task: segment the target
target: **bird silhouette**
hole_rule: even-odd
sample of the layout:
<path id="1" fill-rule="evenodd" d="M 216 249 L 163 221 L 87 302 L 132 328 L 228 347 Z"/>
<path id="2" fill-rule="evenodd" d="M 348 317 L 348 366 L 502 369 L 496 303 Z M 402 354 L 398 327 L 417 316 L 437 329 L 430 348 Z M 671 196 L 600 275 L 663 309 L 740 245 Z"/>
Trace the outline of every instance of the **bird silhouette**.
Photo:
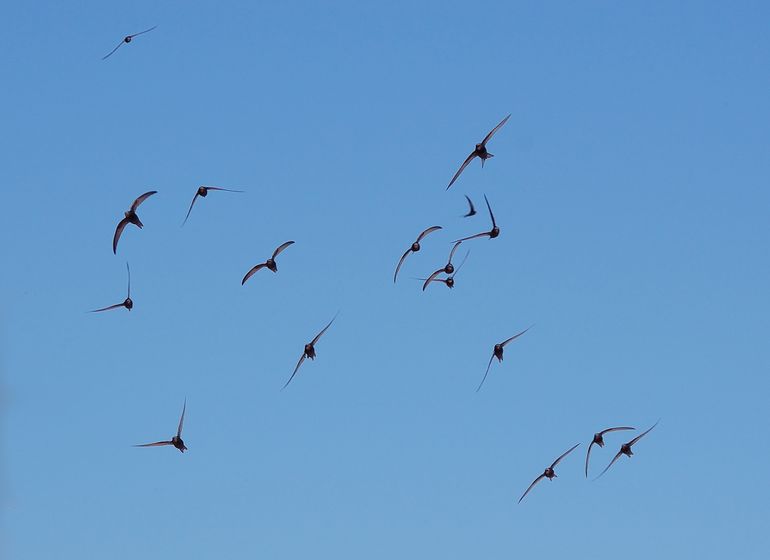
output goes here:
<path id="1" fill-rule="evenodd" d="M 437 230 L 442 229 L 442 226 L 432 226 L 421 232 L 416 240 L 406 252 L 402 256 L 399 261 L 394 274 L 394 283 L 395 283 L 399 271 L 404 261 L 409 254 L 418 252 L 421 248 L 420 241 L 421 243 L 422 239 L 432 232 Z"/>
<path id="2" fill-rule="evenodd" d="M 116 254 L 117 245 L 124 229 L 130 223 L 142 229 L 143 225 L 136 213 L 137 208 L 149 197 L 157 193 L 158 192 L 153 190 L 145 193 L 140 196 L 134 201 L 129 210 L 124 213 L 125 217 L 118 223 L 113 239 L 113 252 Z"/>
<path id="3" fill-rule="evenodd" d="M 187 449 L 181 437 L 186 407 L 186 399 L 185 399 L 182 412 L 178 426 L 177 434 L 167 441 L 161 441 L 152 443 L 136 445 L 133 447 L 148 447 L 159 446 L 172 445 L 183 453 Z"/>
<path id="4" fill-rule="evenodd" d="M 208 194 L 209 191 L 220 191 L 240 193 L 245 192 L 241 190 L 226 189 L 226 188 L 207 186 L 200 186 L 197 190 L 192 201 L 187 214 L 182 224 L 184 226 L 189 216 L 196 201 L 199 197 L 205 198 Z"/>
<path id="5" fill-rule="evenodd" d="M 524 493 L 519 500 L 518 503 L 520 503 L 524 498 L 537 483 L 544 478 L 548 478 L 550 480 L 557 476 L 554 471 L 554 469 L 558 464 L 559 462 L 576 448 L 579 446 L 579 442 L 565 452 L 558 458 L 548 467 L 544 470 L 543 474 L 539 476 L 532 482 Z"/>
<path id="6" fill-rule="evenodd" d="M 130 311 L 133 306 L 133 302 L 130 296 L 131 281 L 130 274 L 130 269 L 127 261 L 126 265 L 128 277 L 128 284 L 127 297 L 124 302 L 113 305 L 103 308 L 90 311 L 93 312 L 100 312 L 115 309 L 120 307 L 124 307 Z"/>
<path id="7" fill-rule="evenodd" d="M 291 376 L 282 389 L 285 389 L 291 381 L 306 358 L 313 360 L 316 356 L 315 345 L 321 337 L 336 319 L 336 315 L 309 343 L 305 344 L 302 356 L 300 358 Z"/>
<path id="8" fill-rule="evenodd" d="M 439 269 L 430 275 L 426 280 L 426 284 L 434 279 L 437 275 L 441 273 L 451 274 L 455 271 L 454 266 L 452 263 L 452 259 L 458 247 L 460 246 L 461 242 L 458 241 L 454 243 L 449 255 L 448 262 L 445 266 Z"/>
<path id="9" fill-rule="evenodd" d="M 485 160 L 494 156 L 487 151 L 486 144 L 499 129 L 507 122 L 511 115 L 509 114 L 485 136 L 481 143 L 476 144 L 474 149 L 462 164 L 451 180 L 446 190 L 448 190 L 472 160 L 476 157 L 480 157 L 483 167 Z"/>
<path id="10" fill-rule="evenodd" d="M 124 37 L 118 45 L 109 53 L 101 59 L 104 60 L 111 56 L 115 52 L 124 44 L 130 43 L 133 39 L 133 38 L 153 30 L 158 26 L 153 26 L 152 28 Z"/>
<path id="11" fill-rule="evenodd" d="M 486 380 L 487 376 L 494 358 L 497 358 L 499 362 L 503 361 L 504 346 L 516 339 L 531 329 L 533 325 L 500 343 L 494 345 L 493 349 L 493 353 L 490 359 L 483 378 L 476 391 L 478 392 Z"/>
<path id="12" fill-rule="evenodd" d="M 604 440 L 603 438 L 604 434 L 616 431 L 627 430 L 633 430 L 636 428 L 630 427 L 615 427 L 606 429 L 594 434 L 592 441 L 589 445 L 587 452 L 585 464 L 585 474 L 588 478 L 588 471 L 589 459 L 592 447 L 595 443 L 601 447 L 604 447 Z"/>
<path id="13" fill-rule="evenodd" d="M 461 263 L 456 270 L 450 264 L 452 272 L 454 273 L 446 278 L 437 278 L 436 276 L 441 273 L 446 271 L 446 267 L 435 272 L 431 276 L 426 279 L 419 278 L 419 280 L 425 280 L 422 288 L 423 292 L 431 282 L 444 282 L 449 289 L 454 288 L 454 278 L 465 263 L 469 254 L 468 250 Z"/>
<path id="14" fill-rule="evenodd" d="M 500 233 L 500 229 L 497 225 L 492 210 L 485 194 L 484 197 L 489 213 L 492 223 L 492 229 L 488 232 L 484 232 L 458 240 L 456 240 L 460 242 L 467 241 L 473 239 L 487 236 L 491 239 L 498 237 Z"/>
<path id="15" fill-rule="evenodd" d="M 633 454 L 631 447 L 636 443 L 654 428 L 658 424 L 659 420 L 655 424 L 644 432 L 634 438 L 628 442 L 621 445 L 620 451 L 616 454 L 612 460 L 602 472 L 596 477 L 597 479 L 603 475 L 622 455 L 626 455 L 630 458 Z"/>
<path id="16" fill-rule="evenodd" d="M 466 195 L 464 195 L 469 205 L 469 211 L 462 217 L 470 217 L 476 214 L 477 213 L 475 209 L 474 205 L 471 199 Z"/>
<path id="17" fill-rule="evenodd" d="M 263 267 L 265 267 L 274 272 L 277 272 L 277 264 L 275 261 L 276 258 L 281 252 L 294 243 L 294 241 L 287 241 L 276 248 L 271 257 L 264 262 L 254 266 L 248 271 L 242 280 L 242 286 L 254 274 Z"/>

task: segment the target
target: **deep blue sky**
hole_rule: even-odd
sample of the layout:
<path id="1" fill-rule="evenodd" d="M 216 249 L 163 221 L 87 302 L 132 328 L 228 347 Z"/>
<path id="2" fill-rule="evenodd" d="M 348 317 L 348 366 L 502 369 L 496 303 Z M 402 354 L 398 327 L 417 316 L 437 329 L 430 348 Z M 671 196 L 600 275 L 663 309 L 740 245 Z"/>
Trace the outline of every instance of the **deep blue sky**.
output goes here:
<path id="1" fill-rule="evenodd" d="M 764 557 L 770 545 L 768 465 L 770 168 L 770 41 L 767 3 L 557 2 L 512 6 L 507 2 L 338 2 L 8 2 L 2 5 L 0 179 L 3 195 L 0 351 L 2 366 L 2 556 L 19 560 L 43 558 L 537 558 Z M 592 433 L 610 425 L 648 426 L 662 422 L 598 482 L 585 481 L 581 468 Z M 488 229 L 482 194 L 489 196 L 502 231 L 498 239 L 474 241 L 454 291 L 437 284 L 423 294 L 416 279 L 444 264 L 451 240 Z M 513 117 L 488 146 L 496 156 L 483 168 L 475 160 L 448 193 L 445 185 L 476 142 L 508 112 Z M 150 188 L 160 191 L 139 209 L 145 229 L 127 228 L 115 257 L 110 250 L 114 227 L 134 198 Z M 186 396 L 186 452 L 130 446 L 172 436 Z M 536 327 L 508 347 L 479 394 L 474 392 L 495 343 L 534 323 Z M 286 391 L 280 391 L 307 341 L 340 310 L 338 318 Z M 243 274 L 288 238 L 297 242 L 280 256 L 278 275 L 263 270 L 241 288 Z M 519 505 L 520 493 L 555 457 L 578 441 L 583 444 Z M 124 299 L 126 260 L 132 267 L 134 309 L 94 315 L 85 311 Z M 395 287 L 391 278 L 398 258 L 422 229 L 442 225 L 406 263 Z M 198 202 L 185 228 L 179 227 L 198 184 L 244 189 L 244 194 L 215 193 Z M 627 435 L 621 432 L 592 454 L 594 473 L 605 466 Z M 102 62 L 122 36 L 158 25 Z M 463 219 L 466 192 L 480 209 L 476 218 Z"/>

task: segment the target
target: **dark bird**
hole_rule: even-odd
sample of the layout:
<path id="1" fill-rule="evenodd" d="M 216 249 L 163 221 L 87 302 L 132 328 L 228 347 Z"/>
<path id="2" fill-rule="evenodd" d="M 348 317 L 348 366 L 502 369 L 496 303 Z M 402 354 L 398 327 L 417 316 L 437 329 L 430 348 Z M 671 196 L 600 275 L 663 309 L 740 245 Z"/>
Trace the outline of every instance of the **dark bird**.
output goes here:
<path id="1" fill-rule="evenodd" d="M 121 47 L 125 43 L 130 43 L 133 39 L 133 38 L 145 33 L 147 33 L 155 29 L 158 26 L 153 26 L 152 28 L 124 37 L 121 41 L 112 51 L 102 58 L 102 60 L 105 60 Z"/>
<path id="2" fill-rule="evenodd" d="M 470 217 L 476 214 L 476 211 L 473 203 L 470 198 L 466 195 L 464 195 L 469 205 L 469 212 L 462 217 Z"/>
<path id="3" fill-rule="evenodd" d="M 482 237 L 487 236 L 491 239 L 498 237 L 500 233 L 500 229 L 497 225 L 492 211 L 486 195 L 484 197 L 490 216 L 492 223 L 492 229 L 488 232 L 484 232 L 458 240 L 460 242 Z"/>
<path id="4" fill-rule="evenodd" d="M 235 190 L 217 187 L 207 186 L 200 186 L 197 190 L 195 195 L 192 201 L 187 214 L 183 222 L 182 227 L 185 224 L 198 197 L 202 197 L 205 198 L 210 190 L 217 191 L 222 191 L 240 193 L 245 192 L 240 190 Z"/>
<path id="5" fill-rule="evenodd" d="M 402 256 L 399 261 L 396 269 L 394 275 L 394 283 L 395 283 L 399 271 L 405 259 L 410 253 L 415 253 L 421 250 L 420 241 L 429 234 L 437 230 L 442 229 L 442 226 L 432 226 L 420 233 L 417 239 L 411 246 Z"/>
<path id="6" fill-rule="evenodd" d="M 307 343 L 304 348 L 303 353 L 298 362 L 291 376 L 282 389 L 285 389 L 291 381 L 306 358 L 313 360 L 316 356 L 315 345 L 321 337 L 336 319 L 336 314 L 335 317 L 313 338 L 311 342 Z"/>
<path id="7" fill-rule="evenodd" d="M 128 276 L 128 285 L 127 298 L 121 303 L 113 305 L 103 308 L 91 311 L 92 312 L 100 312 L 115 309 L 120 307 L 124 307 L 130 311 L 133 306 L 133 302 L 130 296 L 130 289 L 131 285 L 130 274 L 130 269 L 128 263 L 126 263 Z"/>
<path id="8" fill-rule="evenodd" d="M 613 459 L 597 478 L 601 477 L 614 463 L 617 459 L 624 455 L 628 456 L 630 458 L 633 454 L 631 447 L 654 428 L 658 424 L 659 419 L 653 426 L 628 442 L 623 444 L 622 445 L 619 452 L 615 455 Z"/>
<path id="9" fill-rule="evenodd" d="M 448 190 L 468 165 L 475 157 L 481 158 L 482 168 L 486 159 L 493 157 L 493 155 L 487 151 L 486 144 L 499 129 L 507 122 L 511 115 L 509 114 L 494 128 L 485 136 L 481 143 L 476 144 L 474 149 L 471 153 L 465 160 L 453 177 L 448 186 L 447 189 Z"/>
<path id="10" fill-rule="evenodd" d="M 521 497 L 518 502 L 520 503 L 524 498 L 537 483 L 544 478 L 548 478 L 550 480 L 557 476 L 554 471 L 555 466 L 566 456 L 579 446 L 579 443 L 569 449 L 553 462 L 550 466 L 545 469 L 543 473 L 533 481 Z"/>
<path id="11" fill-rule="evenodd" d="M 134 201 L 129 210 L 124 213 L 125 217 L 118 223 L 113 240 L 113 252 L 116 254 L 117 245 L 119 240 L 126 225 L 130 223 L 135 225 L 141 229 L 143 225 L 136 213 L 137 208 L 149 197 L 157 193 L 158 192 L 153 190 L 143 194 Z"/>
<path id="12" fill-rule="evenodd" d="M 172 445 L 183 453 L 187 448 L 181 438 L 182 429 L 183 425 L 186 407 L 186 398 L 185 400 L 182 413 L 178 427 L 177 434 L 167 441 L 162 441 L 145 444 L 135 445 L 135 447 L 148 447 L 159 446 Z"/>
<path id="13" fill-rule="evenodd" d="M 426 287 L 428 282 L 432 281 L 437 275 L 443 272 L 449 275 L 453 273 L 455 269 L 452 263 L 452 259 L 454 254 L 462 242 L 457 241 L 459 242 L 455 242 L 450 252 L 447 264 L 430 275 L 426 280 Z"/>
<path id="14" fill-rule="evenodd" d="M 294 241 L 287 241 L 276 248 L 271 257 L 266 260 L 266 261 L 255 266 L 248 271 L 242 280 L 242 285 L 254 274 L 263 267 L 265 267 L 274 272 L 277 272 L 277 265 L 275 261 L 276 257 L 285 249 L 294 243 Z"/>
<path id="15" fill-rule="evenodd" d="M 424 280 L 424 282 L 422 290 L 424 291 L 430 282 L 444 282 L 449 289 L 454 288 L 454 278 L 465 263 L 469 254 L 468 250 L 463 260 L 456 270 L 454 268 L 451 263 L 448 265 L 454 273 L 446 278 L 436 278 L 437 275 L 446 271 L 446 267 L 435 272 L 431 276 Z M 459 242 L 455 247 L 459 245 Z"/>
<path id="16" fill-rule="evenodd" d="M 604 447 L 604 442 L 603 435 L 611 432 L 625 430 L 633 430 L 636 428 L 630 427 L 614 427 L 606 429 L 594 434 L 592 441 L 589 445 L 587 452 L 585 464 L 585 474 L 587 478 L 588 472 L 589 459 L 592 447 L 595 443 L 601 447 Z"/>
<path id="17" fill-rule="evenodd" d="M 490 359 L 484 376 L 481 382 L 477 388 L 476 392 L 478 392 L 482 386 L 487 376 L 494 358 L 497 358 L 500 363 L 503 359 L 504 347 L 509 343 L 525 333 L 530 329 L 531 329 L 533 325 L 531 326 L 517 334 L 500 343 L 494 345 L 493 349 L 493 353 Z"/>

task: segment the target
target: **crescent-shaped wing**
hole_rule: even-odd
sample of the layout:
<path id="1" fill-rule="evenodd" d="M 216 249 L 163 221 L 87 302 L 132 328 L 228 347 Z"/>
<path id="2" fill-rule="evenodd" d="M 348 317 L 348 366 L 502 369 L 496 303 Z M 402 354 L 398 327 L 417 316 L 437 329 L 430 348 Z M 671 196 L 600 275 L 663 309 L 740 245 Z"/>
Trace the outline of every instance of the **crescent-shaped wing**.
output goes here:
<path id="1" fill-rule="evenodd" d="M 496 227 L 496 223 L 495 218 L 491 209 L 491 207 L 486 196 L 485 194 L 484 197 L 491 219 L 493 227 L 493 228 Z"/>
<path id="2" fill-rule="evenodd" d="M 209 186 L 205 186 L 206 189 L 211 190 L 222 191 L 239 193 L 243 193 L 245 191 L 241 190 L 236 190 L 218 187 Z"/>
<path id="3" fill-rule="evenodd" d="M 291 245 L 295 243 L 294 241 L 287 241 L 279 246 L 273 253 L 271 258 L 274 259 L 284 250 Z"/>
<path id="4" fill-rule="evenodd" d="M 299 368 L 305 359 L 306 356 L 304 352 L 303 353 L 296 366 L 291 376 L 284 386 L 283 385 L 282 390 L 286 388 L 296 374 Z"/>
<path id="5" fill-rule="evenodd" d="M 132 38 L 140 35 L 151 31 L 158 27 L 157 26 L 157 25 L 148 29 L 132 35 L 129 36 Z"/>
<path id="6" fill-rule="evenodd" d="M 469 255 L 470 251 L 469 249 L 458 267 L 456 268 L 454 272 L 451 276 L 453 279 L 462 268 L 466 261 Z"/>
<path id="7" fill-rule="evenodd" d="M 442 226 L 432 226 L 421 232 L 416 241 L 418 243 L 426 236 L 434 231 L 441 229 L 442 229 Z"/>
<path id="8" fill-rule="evenodd" d="M 131 206 L 131 211 L 136 211 L 139 206 L 148 198 L 158 192 L 153 190 L 154 191 L 149 191 L 141 195 L 135 200 Z"/>
<path id="9" fill-rule="evenodd" d="M 544 478 L 545 478 L 545 474 L 542 474 L 534 480 L 520 498 L 518 502 L 519 504 L 524 498 L 537 483 Z"/>
<path id="10" fill-rule="evenodd" d="M 441 268 L 430 275 L 425 281 L 423 285 L 422 289 L 424 292 L 426 288 L 430 282 L 434 281 L 437 275 L 443 272 L 445 268 Z"/>
<path id="11" fill-rule="evenodd" d="M 451 263 L 455 252 L 462 242 L 463 241 L 456 241 L 454 245 L 450 252 L 448 263 Z"/>
<path id="12" fill-rule="evenodd" d="M 480 144 L 484 147 L 486 144 L 499 129 L 507 122 L 511 115 L 510 114 L 504 118 L 500 123 L 487 134 Z"/>
<path id="13" fill-rule="evenodd" d="M 247 280 L 260 269 L 266 266 L 266 263 L 262 263 L 255 266 L 247 272 L 247 273 L 242 280 L 242 285 L 244 285 Z"/>
<path id="14" fill-rule="evenodd" d="M 607 472 L 607 471 L 622 454 L 623 453 L 619 451 L 614 457 L 612 460 L 602 472 L 597 476 L 595 480 L 601 477 L 601 476 Z"/>
<path id="15" fill-rule="evenodd" d="M 183 425 L 185 415 L 186 407 L 186 397 L 184 401 L 183 409 L 178 426 L 177 437 L 181 439 L 181 436 Z"/>
<path id="16" fill-rule="evenodd" d="M 494 357 L 494 352 L 490 359 L 484 376 L 481 382 L 477 388 L 476 392 L 478 392 L 482 386 L 484 382 L 487 377 L 489 371 L 493 360 L 495 356 Z"/>
<path id="17" fill-rule="evenodd" d="M 119 303 L 119 304 L 112 305 L 107 307 L 89 311 L 93 313 L 106 311 L 114 309 L 121 307 L 125 307 L 123 303 Z"/>
<path id="18" fill-rule="evenodd" d="M 472 216 L 476 214 L 476 211 L 474 206 L 470 198 L 466 195 L 464 195 L 469 205 L 469 212 L 462 217 L 468 217 Z"/>
<path id="19" fill-rule="evenodd" d="M 483 232 L 478 234 L 460 239 L 455 241 L 455 243 L 460 242 L 462 242 L 470 240 L 477 238 L 488 236 L 490 236 L 490 232 Z"/>
<path id="20" fill-rule="evenodd" d="M 411 246 L 402 256 L 399 261 L 396 269 L 394 274 L 394 278 L 393 280 L 395 284 L 397 276 L 397 275 L 405 259 L 412 251 Z"/>
<path id="21" fill-rule="evenodd" d="M 111 56 L 113 53 L 117 51 L 120 46 L 122 46 L 125 41 L 123 40 L 121 40 L 119 44 L 109 53 L 103 57 L 102 56 L 102 60 L 104 60 Z"/>
<path id="22" fill-rule="evenodd" d="M 129 263 L 127 262 L 126 261 L 127 271 L 128 280 L 127 293 L 127 298 L 130 298 L 131 284 L 131 279 Z"/>
<path id="23" fill-rule="evenodd" d="M 629 430 L 633 430 L 636 428 L 630 427 L 613 427 L 601 431 L 599 435 L 603 435 L 606 433 L 615 432 L 613 431 Z"/>
<path id="24" fill-rule="evenodd" d="M 510 342 L 514 340 L 525 333 L 533 327 L 535 325 L 531 325 L 531 326 L 513 336 L 506 340 L 501 343 L 501 346 L 504 347 Z"/>
<path id="25" fill-rule="evenodd" d="M 446 189 L 448 190 L 471 161 L 475 158 L 477 154 L 476 154 L 475 149 L 465 160 L 453 177 L 450 182 Z"/>
<path id="26" fill-rule="evenodd" d="M 196 201 L 199 196 L 198 192 L 196 190 L 196 192 L 189 208 L 186 216 L 183 222 L 182 226 L 184 226 L 187 220 Z"/>
<path id="27" fill-rule="evenodd" d="M 554 461 L 551 465 L 551 469 L 554 469 L 559 462 L 581 444 L 579 443 L 575 444 L 575 445 L 565 452 Z"/>
<path id="28" fill-rule="evenodd" d="M 654 425 L 641 434 L 634 438 L 629 442 L 628 443 L 629 446 L 632 446 L 643 437 L 653 429 L 657 425 L 660 420 L 658 420 Z"/>
<path id="29" fill-rule="evenodd" d="M 117 246 L 120 238 L 124 229 L 129 222 L 128 218 L 123 218 L 119 223 L 116 228 L 116 230 L 113 239 L 113 251 L 115 255 L 116 253 Z"/>
<path id="30" fill-rule="evenodd" d="M 594 444 L 594 441 L 591 441 L 588 448 L 585 463 L 585 473 L 586 479 L 588 476 L 588 469 L 590 453 L 592 448 Z"/>
<path id="31" fill-rule="evenodd" d="M 174 444 L 170 441 L 162 441 L 158 442 L 150 443 L 146 444 L 134 445 L 134 447 L 148 447 L 159 446 L 172 445 Z"/>
<path id="32" fill-rule="evenodd" d="M 335 314 L 334 318 L 314 337 L 310 343 L 311 345 L 315 345 L 321 337 L 331 325 L 334 321 L 335 320 L 337 315 Z"/>

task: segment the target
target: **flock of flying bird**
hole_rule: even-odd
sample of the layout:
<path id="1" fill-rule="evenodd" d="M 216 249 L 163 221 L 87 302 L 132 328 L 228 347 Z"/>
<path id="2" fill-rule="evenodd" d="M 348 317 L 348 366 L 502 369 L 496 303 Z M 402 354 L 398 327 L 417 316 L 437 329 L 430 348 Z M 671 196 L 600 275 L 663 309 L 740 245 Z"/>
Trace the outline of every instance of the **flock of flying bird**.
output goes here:
<path id="1" fill-rule="evenodd" d="M 447 264 L 425 278 L 421 278 L 423 291 L 433 282 L 442 282 L 450 289 L 454 287 L 454 278 L 470 255 L 468 250 L 459 266 L 455 268 L 453 259 L 458 248 L 465 242 L 479 238 L 496 239 L 500 234 L 500 228 L 497 224 L 488 199 L 484 196 L 491 223 L 491 230 L 455 240 L 450 251 Z M 487 143 L 509 121 L 510 113 L 488 133 L 463 162 L 450 181 L 446 189 L 450 189 L 468 165 L 477 157 L 481 160 L 482 168 L 487 159 L 494 157 L 487 149 Z M 140 195 L 134 202 L 117 225 L 113 238 L 113 254 L 117 253 L 118 243 L 127 225 L 132 224 L 141 229 L 143 225 L 137 214 L 138 207 L 146 200 L 158 192 L 153 190 Z M 290 377 L 282 389 L 287 388 L 306 359 L 314 360 L 316 356 L 315 346 L 336 319 L 336 315 L 311 341 L 307 343 Z M 261 269 L 266 268 L 275 273 L 278 269 L 275 258 L 295 242 L 290 240 L 278 246 L 267 260 L 252 267 L 241 280 L 242 285 Z M 443 228 L 440 226 L 431 226 L 420 233 L 398 261 L 393 278 L 394 284 L 408 255 L 421 251 L 421 242 L 430 234 Z M 550 480 L 557 477 L 554 468 L 581 444 L 577 443 L 562 454 L 536 478 L 532 482 L 519 499 L 519 504 L 538 482 L 546 478 Z M 604 434 L 636 429 L 628 426 L 609 427 L 594 434 L 587 450 L 585 461 L 585 476 L 588 478 L 590 454 L 593 446 L 605 447 Z M 494 359 L 503 362 L 504 347 L 530 330 L 531 326 L 495 345 L 486 370 L 476 391 L 480 390 L 487 377 Z M 188 450 L 181 437 L 186 407 L 185 400 L 176 435 L 169 440 L 137 445 L 135 447 L 173 446 L 181 452 Z M 596 478 L 601 477 L 622 455 L 633 456 L 632 447 L 656 426 L 657 421 L 653 426 L 622 445 L 611 461 Z M 182 225 L 186 223 L 198 198 L 204 198 L 212 191 L 239 192 L 243 191 L 210 186 L 200 186 L 196 191 Z M 126 262 L 128 281 L 127 297 L 123 302 L 92 311 L 101 312 L 123 307 L 130 311 L 134 305 L 130 295 L 130 268 Z M 125 37 L 103 60 L 115 53 L 124 43 L 128 44 L 136 37 L 154 30 L 156 26 Z M 471 198 L 465 195 L 469 208 L 464 217 L 473 217 L 477 213 Z"/>

